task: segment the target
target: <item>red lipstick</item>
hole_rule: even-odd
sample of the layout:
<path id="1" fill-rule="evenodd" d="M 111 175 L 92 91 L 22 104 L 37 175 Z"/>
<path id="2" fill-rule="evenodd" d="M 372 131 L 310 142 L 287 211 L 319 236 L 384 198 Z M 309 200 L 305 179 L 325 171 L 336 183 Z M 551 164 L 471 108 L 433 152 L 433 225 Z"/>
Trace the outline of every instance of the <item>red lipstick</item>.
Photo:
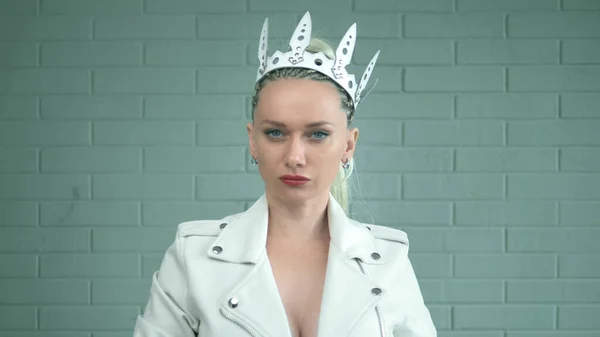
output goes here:
<path id="1" fill-rule="evenodd" d="M 284 183 L 288 185 L 295 186 L 302 185 L 306 183 L 310 180 L 306 177 L 299 175 L 284 175 L 279 178 L 283 183 Z"/>

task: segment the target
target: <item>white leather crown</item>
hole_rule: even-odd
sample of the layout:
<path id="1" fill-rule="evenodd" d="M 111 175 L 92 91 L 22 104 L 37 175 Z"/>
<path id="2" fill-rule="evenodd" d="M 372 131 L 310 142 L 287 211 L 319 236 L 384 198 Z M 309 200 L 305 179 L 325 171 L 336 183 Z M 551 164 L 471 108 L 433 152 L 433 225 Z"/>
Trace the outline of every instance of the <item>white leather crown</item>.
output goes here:
<path id="1" fill-rule="evenodd" d="M 258 57 L 260 64 L 257 72 L 256 83 L 266 74 L 275 69 L 289 67 L 306 68 L 315 70 L 329 77 L 340 85 L 351 97 L 355 108 L 374 86 L 363 95 L 363 92 L 372 72 L 380 51 L 375 54 L 357 84 L 354 74 L 348 74 L 345 68 L 350 62 L 354 51 L 356 36 L 356 22 L 349 28 L 337 48 L 334 61 L 330 59 L 320 52 L 316 53 L 304 52 L 310 43 L 312 26 L 310 13 L 306 12 L 296 28 L 289 42 L 290 49 L 286 52 L 276 51 L 271 56 L 267 58 L 268 46 L 268 17 L 264 22 L 260 38 L 258 53 Z"/>

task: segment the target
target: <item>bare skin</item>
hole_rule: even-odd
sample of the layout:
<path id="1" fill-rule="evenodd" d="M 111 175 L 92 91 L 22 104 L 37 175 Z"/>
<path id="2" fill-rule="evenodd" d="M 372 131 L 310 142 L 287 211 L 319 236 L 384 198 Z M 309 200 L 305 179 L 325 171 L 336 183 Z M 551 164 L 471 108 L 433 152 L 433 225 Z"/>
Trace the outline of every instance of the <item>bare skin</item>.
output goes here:
<path id="1" fill-rule="evenodd" d="M 339 93 L 332 84 L 304 79 L 283 79 L 267 84 L 261 91 L 253 123 L 248 123 L 247 128 L 251 155 L 258 160 L 260 173 L 265 183 L 265 191 L 269 205 L 269 223 L 267 239 L 267 252 L 274 276 L 288 319 L 293 337 L 315 337 L 322 298 L 330 239 L 326 213 L 330 187 L 342 163 L 353 156 L 359 129 L 348 129 L 345 114 L 340 108 Z M 278 178 L 287 174 L 304 176 L 310 179 L 306 184 L 298 186 L 288 186 Z M 310 125 L 318 122 L 324 122 L 319 125 Z"/>

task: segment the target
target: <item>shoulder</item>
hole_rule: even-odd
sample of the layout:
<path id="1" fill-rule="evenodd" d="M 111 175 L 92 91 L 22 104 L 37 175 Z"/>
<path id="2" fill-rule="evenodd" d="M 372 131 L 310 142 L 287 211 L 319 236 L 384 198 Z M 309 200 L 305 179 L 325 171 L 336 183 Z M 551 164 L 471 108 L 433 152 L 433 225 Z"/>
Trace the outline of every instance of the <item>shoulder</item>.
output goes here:
<path id="1" fill-rule="evenodd" d="M 225 226 L 231 221 L 240 215 L 241 213 L 229 215 L 221 219 L 211 220 L 197 220 L 182 222 L 177 225 L 177 235 L 179 238 L 183 238 L 191 236 L 204 236 L 215 237 L 219 235 L 222 231 Z"/>
<path id="2" fill-rule="evenodd" d="M 409 241 L 407 233 L 399 229 L 386 226 L 376 225 L 367 223 L 363 223 L 353 220 L 352 220 L 356 225 L 367 228 L 375 239 L 389 241 L 408 246 L 409 245 Z"/>

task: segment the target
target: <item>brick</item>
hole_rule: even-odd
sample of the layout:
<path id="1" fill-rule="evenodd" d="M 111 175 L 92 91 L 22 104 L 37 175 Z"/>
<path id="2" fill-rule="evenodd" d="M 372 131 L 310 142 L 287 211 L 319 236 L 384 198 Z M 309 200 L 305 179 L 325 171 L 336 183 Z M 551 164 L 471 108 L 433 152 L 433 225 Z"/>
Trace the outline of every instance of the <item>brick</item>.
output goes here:
<path id="1" fill-rule="evenodd" d="M 552 202 L 530 202 L 518 201 L 482 202 L 478 201 L 476 202 L 456 202 L 454 215 L 455 217 L 455 225 L 462 226 L 549 226 L 556 225 L 557 221 L 557 217 L 556 204 Z"/>
<path id="2" fill-rule="evenodd" d="M 354 157 L 356 163 L 362 163 L 361 166 L 365 166 L 360 171 L 369 173 L 376 172 L 385 172 L 394 173 L 401 172 L 405 173 L 412 172 L 447 172 L 452 171 L 452 152 L 448 149 L 426 148 L 405 148 L 389 147 L 359 146 L 356 151 Z"/>
<path id="3" fill-rule="evenodd" d="M 159 41 L 157 42 L 148 42 L 145 47 L 145 56 L 144 63 L 148 65 L 171 66 L 179 66 L 214 65 L 219 66 L 230 65 L 245 66 L 246 54 L 246 46 L 242 43 L 231 41 L 209 41 L 193 42 L 171 41 Z"/>
<path id="4" fill-rule="evenodd" d="M 256 68 L 252 67 L 238 66 L 240 67 L 235 66 L 224 67 L 215 66 L 203 68 L 197 72 L 196 87 L 197 94 L 243 94 L 247 95 L 253 90 L 252 83 L 256 76 Z"/>
<path id="5" fill-rule="evenodd" d="M 22 229 L 4 228 L 0 230 L 0 252 L 7 252 L 11 253 L 18 252 L 29 252 L 33 253 L 42 252 L 86 252 L 90 250 L 90 231 L 82 229 Z"/>
<path id="6" fill-rule="evenodd" d="M 561 225 L 568 226 L 578 225 L 589 226 L 600 225 L 600 202 L 570 202 L 566 201 L 560 203 L 559 221 Z"/>
<path id="7" fill-rule="evenodd" d="M 142 256 L 142 277 L 147 278 L 151 278 L 155 272 L 159 270 L 161 263 L 164 257 L 164 252 L 163 254 L 145 255 Z"/>
<path id="8" fill-rule="evenodd" d="M 11 51 L 0 54 L 0 66 L 5 67 L 34 67 L 38 66 L 38 47 L 36 43 L 30 42 L 0 42 L 0 50 Z M 2 7 L 2 3 L 0 3 L 0 13 L 5 13 Z"/>
<path id="9" fill-rule="evenodd" d="M 600 97 L 596 94 L 565 94 L 561 96 L 561 118 L 583 118 L 587 117 L 594 118 L 600 118 Z"/>
<path id="10" fill-rule="evenodd" d="M 0 11 L 3 15 L 10 14 L 29 14 L 34 15 L 38 13 L 38 1 L 34 0 L 2 0 L 0 3 Z"/>
<path id="11" fill-rule="evenodd" d="M 290 37 L 298 23 L 299 19 L 295 13 L 284 13 L 273 15 L 266 13 L 226 13 L 222 14 L 201 14 L 197 16 L 197 38 L 201 40 L 206 39 L 216 39 L 220 40 L 233 39 L 237 40 L 242 39 L 246 39 L 252 41 L 254 49 L 251 49 L 251 55 L 255 55 L 257 50 L 258 42 L 264 20 L 269 16 L 270 36 L 274 38 L 281 38 L 289 41 Z M 320 31 L 328 31 L 322 26 L 325 22 L 322 20 L 316 21 L 313 15 L 313 25 L 318 25 Z M 204 3 L 194 3 L 194 6 L 204 7 Z M 254 77 L 256 74 L 256 69 L 254 69 Z M 343 30 L 339 26 L 337 30 Z"/>
<path id="12" fill-rule="evenodd" d="M 451 306 L 443 306 L 431 305 L 428 307 L 434 326 L 438 329 L 451 329 Z M 401 329 L 401 326 L 397 326 L 395 331 L 399 330 L 402 332 L 406 331 Z"/>
<path id="13" fill-rule="evenodd" d="M 93 81 L 94 93 L 107 94 L 189 94 L 193 93 L 194 83 L 194 73 L 192 69 L 166 68 L 136 68 L 126 69 L 109 68 L 94 70 Z"/>
<path id="14" fill-rule="evenodd" d="M 353 23 L 357 23 L 357 39 L 358 43 L 369 38 L 396 38 L 400 37 L 400 16 L 393 12 L 383 13 L 368 13 L 346 12 L 340 12 L 340 19 L 332 20 L 332 11 L 310 11 L 313 24 L 313 36 L 325 38 L 334 44 L 334 51 L 337 46 L 338 42 L 343 36 Z M 286 41 L 290 35 L 303 14 L 303 9 L 297 20 L 293 20 L 294 26 L 291 30 L 281 30 L 284 34 Z M 261 26 L 257 26 L 257 37 L 263 22 L 261 22 Z M 320 4 L 319 8 L 324 8 L 324 4 Z M 277 27 L 274 19 L 274 25 L 271 27 Z M 272 37 L 276 37 L 275 32 Z"/>
<path id="15" fill-rule="evenodd" d="M 469 303 L 501 303 L 504 298 L 504 287 L 503 282 L 494 280 L 490 281 L 470 280 L 447 280 L 443 281 L 420 281 L 422 291 L 426 303 L 439 303 L 446 304 Z M 430 293 L 434 296 L 425 296 Z"/>
<path id="16" fill-rule="evenodd" d="M 500 2 L 492 0 L 457 0 L 457 11 L 475 11 L 479 12 L 484 11 L 490 11 L 494 12 L 509 11 L 513 12 L 518 11 L 553 11 L 558 10 L 556 2 L 545 0 L 530 0 L 526 1 L 514 0 L 505 0 Z"/>
<path id="17" fill-rule="evenodd" d="M 248 143 L 248 135 L 245 129 L 245 123 L 242 121 L 202 121 L 197 124 L 197 133 L 196 141 L 198 145 L 205 146 L 246 146 Z"/>
<path id="18" fill-rule="evenodd" d="M 205 147 L 201 148 L 193 147 L 158 147 L 148 148 L 144 150 L 144 172 L 166 172 L 197 173 L 220 172 L 244 172 L 246 148 L 229 146 L 230 147 Z M 218 160 L 206 160 L 209 158 L 221 158 Z"/>
<path id="19" fill-rule="evenodd" d="M 160 14 L 195 14 L 218 13 L 246 12 L 246 2 L 225 2 L 218 0 L 204 0 L 200 2 L 192 0 L 172 0 L 168 2 L 165 2 L 161 0 L 146 0 L 145 6 L 145 10 L 147 13 Z"/>
<path id="20" fill-rule="evenodd" d="M 37 271 L 38 269 L 36 257 L 35 255 L 21 255 L 12 254 L 8 255 L 0 255 L 0 275 L 3 279 L 16 278 L 32 278 L 37 277 Z"/>
<path id="21" fill-rule="evenodd" d="M 352 7 L 352 1 L 348 0 L 337 0 L 329 1 L 325 3 L 318 0 L 309 0 L 302 2 L 287 2 L 275 1 L 253 0 L 249 0 L 249 10 L 254 12 L 297 12 L 304 11 L 308 8 L 317 8 L 321 11 L 349 11 Z"/>
<path id="22" fill-rule="evenodd" d="M 503 195 L 503 178 L 501 175 L 489 174 L 407 174 L 403 176 L 403 197 L 406 199 L 501 199 Z"/>
<path id="23" fill-rule="evenodd" d="M 556 263 L 554 255 L 530 254 L 512 254 L 508 255 L 494 254 L 487 254 L 483 255 L 459 255 L 455 256 L 455 276 L 463 278 L 482 278 L 493 279 L 516 278 L 524 279 L 537 278 L 554 278 L 556 271 Z"/>
<path id="24" fill-rule="evenodd" d="M 22 330 L 29 329 L 36 329 L 36 307 L 7 306 L 4 307 L 0 307 L 0 326 L 4 329 Z"/>
<path id="25" fill-rule="evenodd" d="M 404 145 L 419 146 L 423 145 L 430 146 L 467 146 L 471 145 L 484 146 L 503 145 L 503 126 L 502 122 L 496 121 L 406 121 L 404 127 Z"/>
<path id="26" fill-rule="evenodd" d="M 117 14 L 142 14 L 142 0 L 67 0 L 41 0 L 41 12 L 44 14 L 83 14 L 94 15 Z"/>
<path id="27" fill-rule="evenodd" d="M 600 282 L 596 280 L 555 280 L 533 281 L 515 281 L 507 281 L 507 302 L 520 303 L 552 303 L 552 304 L 569 302 L 572 303 L 597 303 L 600 299 Z"/>
<path id="28" fill-rule="evenodd" d="M 507 23 L 508 35 L 510 38 L 521 37 L 565 38 L 600 37 L 600 14 L 591 12 L 570 12 L 550 13 L 513 13 L 509 14 Z"/>
<path id="29" fill-rule="evenodd" d="M 502 70 L 496 67 L 492 68 L 486 67 L 472 66 L 474 67 L 410 67 L 405 70 L 404 87 L 407 92 L 447 92 L 466 91 L 470 92 L 493 91 L 499 91 L 503 90 L 503 77 Z"/>
<path id="30" fill-rule="evenodd" d="M 167 122 L 141 121 L 122 121 L 116 122 L 108 121 L 94 122 L 93 141 L 94 145 L 116 145 L 120 146 L 129 145 L 194 145 L 194 124 L 190 122 L 179 121 Z"/>
<path id="31" fill-rule="evenodd" d="M 194 30 L 195 22 L 194 17 L 190 15 L 183 16 L 165 15 L 113 15 L 95 17 L 94 34 L 95 39 L 127 40 L 136 39 L 192 39 L 196 36 Z"/>
<path id="32" fill-rule="evenodd" d="M 5 201 L 1 201 L 0 206 L 0 226 L 22 226 L 27 227 L 37 225 L 37 207 L 35 203 L 31 202 Z"/>
<path id="33" fill-rule="evenodd" d="M 18 40 L 19 42 L 30 41 L 69 40 L 89 40 L 92 36 L 92 26 L 90 17 L 41 16 L 20 15 L 11 17 L 6 15 L 0 22 L 0 40 Z M 15 31 L 19 32 L 16 39 Z M 54 82 L 55 86 L 58 83 Z"/>
<path id="34" fill-rule="evenodd" d="M 566 200 L 581 199 L 600 199 L 600 175 L 596 174 L 565 174 L 539 174 L 535 175 L 527 174 L 514 174 L 508 175 L 508 180 L 507 195 L 509 199 L 562 199 Z"/>
<path id="35" fill-rule="evenodd" d="M 560 229 L 546 229 L 509 229 L 507 232 L 507 249 L 509 252 L 568 253 L 600 253 L 600 245 L 597 244 L 600 239 L 600 229 L 592 228 Z"/>
<path id="36" fill-rule="evenodd" d="M 174 96 L 163 95 L 159 96 L 150 96 L 145 98 L 144 103 L 144 119 L 169 120 L 229 120 L 234 119 L 238 120 L 244 117 L 244 113 L 246 106 L 245 97 L 241 95 L 228 95 L 184 96 Z"/>
<path id="37" fill-rule="evenodd" d="M 355 0 L 355 10 L 363 12 L 373 11 L 394 12 L 449 12 L 453 11 L 453 5 L 451 1 L 443 0 L 405 0 L 401 1 L 389 0 L 383 0 L 375 2 L 364 0 Z"/>
<path id="38" fill-rule="evenodd" d="M 139 313 L 138 307 L 130 306 L 108 306 L 88 307 L 84 306 L 70 307 L 56 307 L 40 307 L 39 320 L 40 329 L 51 329 L 55 330 L 62 329 L 66 330 L 87 329 L 112 330 L 113 329 L 127 329 L 131 328 L 131 322 L 135 322 L 136 318 Z"/>
<path id="39" fill-rule="evenodd" d="M 451 222 L 451 205 L 446 202 L 417 202 L 395 201 L 384 201 L 366 200 L 364 204 L 357 202 L 357 204 L 352 204 L 352 212 L 357 214 L 366 213 L 363 217 L 363 221 L 369 223 L 391 225 L 392 227 L 413 226 L 448 226 Z"/>
<path id="40" fill-rule="evenodd" d="M 36 120 L 38 113 L 38 101 L 37 97 L 11 96 L 0 96 L 0 120 Z"/>
<path id="41" fill-rule="evenodd" d="M 564 120 L 552 121 L 530 121 L 508 122 L 507 139 L 508 145 L 553 146 L 558 146 L 581 145 L 585 146 L 594 145 L 600 145 L 600 133 L 597 132 L 600 128 L 600 121 L 570 120 Z"/>
<path id="42" fill-rule="evenodd" d="M 463 332 L 461 331 L 438 331 L 437 337 L 442 337 L 505 337 L 503 332 L 476 331 Z"/>
<path id="43" fill-rule="evenodd" d="M 85 145 L 89 144 L 90 125 L 86 122 L 75 122 L 67 121 L 63 122 L 47 121 L 40 122 L 18 121 L 9 121 L 7 122 L 0 122 L 0 144 L 7 145 L 32 146 Z"/>
<path id="44" fill-rule="evenodd" d="M 92 280 L 92 304 L 105 304 L 112 305 L 121 304 L 126 305 L 130 304 L 133 305 L 147 302 L 151 283 L 150 279 L 125 279 L 121 280 Z"/>
<path id="45" fill-rule="evenodd" d="M 560 170 L 566 172 L 600 172 L 600 148 L 565 148 L 560 150 Z"/>
<path id="46" fill-rule="evenodd" d="M 500 329 L 523 330 L 536 330 L 553 329 L 554 325 L 555 309 L 553 306 L 537 306 L 531 305 L 525 306 L 503 305 L 504 306 L 496 305 L 492 306 L 476 305 L 468 306 L 460 305 L 454 307 L 454 323 L 453 327 L 456 329 Z"/>
<path id="47" fill-rule="evenodd" d="M 366 87 L 370 88 L 378 78 L 378 82 L 375 88 L 369 95 L 374 94 L 391 93 L 397 96 L 402 89 L 403 73 L 403 68 L 399 66 L 395 66 L 377 65 L 374 69 L 372 77 Z M 364 68 L 360 67 L 358 74 L 355 74 L 357 77 L 361 75 Z M 371 98 L 366 98 L 365 101 L 372 100 Z M 358 108 L 358 112 L 362 110 L 362 108 Z M 395 117 L 399 115 L 394 115 Z"/>
<path id="48" fill-rule="evenodd" d="M 144 202 L 142 206 L 142 226 L 151 226 L 176 227 L 179 223 L 192 220 L 215 220 L 220 219 L 228 215 L 239 213 L 245 210 L 243 202 L 226 201 L 218 202 L 207 201 L 203 202 Z"/>
<path id="49" fill-rule="evenodd" d="M 140 167 L 141 153 L 140 149 L 130 148 L 100 147 L 64 147 L 60 148 L 41 149 L 41 172 L 105 173 L 121 173 L 138 172 Z"/>
<path id="50" fill-rule="evenodd" d="M 168 228 L 163 228 L 108 229 L 94 229 L 92 237 L 92 246 L 94 252 L 127 252 L 132 253 L 145 252 L 158 253 L 165 252 L 169 246 L 173 241 L 176 229 L 175 227 Z"/>
<path id="51" fill-rule="evenodd" d="M 140 223 L 139 216 L 139 206 L 137 202 L 105 201 L 95 201 L 63 202 L 45 202 L 40 204 L 40 222 L 41 226 L 66 226 L 70 227 L 97 226 L 136 226 Z"/>
<path id="52" fill-rule="evenodd" d="M 446 278 L 452 276 L 452 257 L 448 254 L 412 254 L 411 252 L 410 257 L 414 271 L 418 279 L 435 278 Z"/>
<path id="53" fill-rule="evenodd" d="M 564 305 L 558 307 L 558 329 L 600 329 L 600 321 L 597 319 L 600 315 L 600 306 L 596 305 L 576 306 Z"/>
<path id="54" fill-rule="evenodd" d="M 8 332 L 6 333 L 0 332 L 0 337 L 89 337 L 89 333 L 85 332 L 58 332 L 40 331 L 18 332 L 14 331 L 12 332 Z M 97 337 L 101 335 L 96 334 Z"/>
<path id="55" fill-rule="evenodd" d="M 360 107 L 357 111 L 357 118 L 380 119 L 450 119 L 452 115 L 453 96 L 449 94 L 380 94 L 373 92 L 365 100 L 360 102 Z"/>
<path id="56" fill-rule="evenodd" d="M 456 100 L 456 113 L 458 118 L 497 119 L 533 119 L 556 118 L 558 109 L 556 103 L 557 99 L 555 94 L 526 94 L 512 93 L 510 94 L 458 94 Z"/>
<path id="57" fill-rule="evenodd" d="M 558 262 L 558 277 L 563 278 L 593 278 L 595 279 L 600 278 L 600 268 L 596 268 L 600 263 L 600 255 L 560 255 Z"/>
<path id="58" fill-rule="evenodd" d="M 94 335 L 94 337 L 128 337 L 131 333 L 128 334 L 127 332 L 95 332 Z"/>
<path id="59" fill-rule="evenodd" d="M 600 9 L 600 3 L 599 3 L 595 0 L 563 0 L 563 4 L 562 9 L 565 10 L 596 10 Z"/>
<path id="60" fill-rule="evenodd" d="M 77 304 L 88 304 L 89 294 L 89 287 L 87 281 L 59 280 L 23 279 L 6 279 L 0 281 L 0 301 L 4 304 L 34 305 Z"/>
<path id="61" fill-rule="evenodd" d="M 600 45 L 598 40 L 566 40 L 562 42 L 562 63 L 569 64 L 579 64 L 600 63 Z"/>
<path id="62" fill-rule="evenodd" d="M 260 175 L 254 174 L 230 174 L 226 175 L 218 174 L 212 175 L 200 175 L 196 177 L 196 199 L 201 200 L 222 201 L 220 200 L 237 201 L 250 199 L 252 200 L 257 199 L 264 192 L 264 183 Z"/>
<path id="63" fill-rule="evenodd" d="M 5 173 L 36 172 L 38 167 L 37 150 L 29 148 L 9 148 L 1 149 L 0 147 L 0 158 L 4 158 L 0 163 L 0 172 Z"/>
<path id="64" fill-rule="evenodd" d="M 457 64 L 551 64 L 557 64 L 558 60 L 558 49 L 556 41 L 544 40 L 459 40 L 457 43 Z M 542 1 L 548 2 L 547 0 Z"/>
<path id="65" fill-rule="evenodd" d="M 449 252 L 455 253 L 470 252 L 481 252 L 488 253 L 503 252 L 504 248 L 504 231 L 500 229 L 424 229 L 417 227 L 415 228 L 403 228 L 408 235 L 411 245 L 411 251 L 415 253 L 426 253 Z"/>
<path id="66" fill-rule="evenodd" d="M 194 184 L 193 177 L 189 175 L 113 175 L 97 175 L 93 177 L 93 199 L 125 200 L 130 199 L 154 200 L 158 199 L 177 200 L 191 200 L 193 197 Z"/>
<path id="67" fill-rule="evenodd" d="M 61 69 L 39 68 L 6 68 L 0 70 L 0 78 L 9 79 L 11 81 L 2 81 L 0 84 L 0 94 L 4 95 L 9 94 L 86 94 L 90 92 L 90 78 L 89 71 L 81 69 Z"/>
<path id="68" fill-rule="evenodd" d="M 363 144 L 368 145 L 400 145 L 402 141 L 401 126 L 401 122 L 394 120 L 360 120 L 355 123 L 355 126 L 359 128 L 361 140 L 363 140 Z"/>
<path id="69" fill-rule="evenodd" d="M 417 38 L 479 38 L 484 37 L 491 38 L 503 36 L 503 17 L 498 13 L 453 13 L 451 14 L 406 14 L 404 17 L 404 37 Z"/>
<path id="70" fill-rule="evenodd" d="M 460 149 L 456 150 L 456 170 L 464 172 L 557 172 L 557 152 L 555 149 L 533 148 L 500 148 L 498 149 Z"/>
<path id="71" fill-rule="evenodd" d="M 0 199 L 9 199 L 13 200 L 24 199 L 64 199 L 69 200 L 90 199 L 90 194 L 89 177 L 85 175 L 66 175 L 54 174 L 50 175 L 28 174 L 6 174 L 0 176 L 0 186 L 4 186 L 0 191 Z"/>
<path id="72" fill-rule="evenodd" d="M 544 332 L 511 332 L 507 333 L 506 337 L 600 337 L 600 332 L 596 333 L 597 332 L 592 332 L 562 331 L 548 331 Z"/>
<path id="73" fill-rule="evenodd" d="M 109 41 L 111 42 L 60 42 L 44 43 L 41 48 L 41 64 L 44 66 L 69 67 L 113 66 L 128 66 L 141 65 L 142 55 L 142 44 L 133 42 Z"/>
<path id="74" fill-rule="evenodd" d="M 40 278 L 67 278 L 71 279 L 84 278 L 117 278 L 138 277 L 140 268 L 139 259 L 136 254 L 111 254 L 104 253 L 100 254 L 53 254 L 40 256 Z"/>
<path id="75" fill-rule="evenodd" d="M 132 96 L 109 96 L 96 95 L 92 96 L 49 96 L 41 98 L 41 115 L 43 119 L 72 120 L 102 120 L 106 119 L 110 120 L 131 119 L 140 119 L 142 111 L 142 101 L 140 97 Z"/>
<path id="76" fill-rule="evenodd" d="M 395 200 L 400 196 L 400 176 L 397 174 L 384 174 L 378 173 L 376 174 L 362 173 L 360 178 L 361 190 L 361 197 L 363 198 L 384 200 L 389 199 Z"/>
<path id="77" fill-rule="evenodd" d="M 560 67 L 542 66 L 533 66 L 529 67 L 508 68 L 508 90 L 517 92 L 522 91 L 529 91 L 533 92 L 546 91 L 560 91 L 564 92 L 587 91 L 596 91 L 600 90 L 600 66 L 564 66 Z"/>
<path id="78" fill-rule="evenodd" d="M 377 50 L 382 51 L 377 60 L 377 64 L 376 69 L 380 65 L 451 65 L 453 61 L 453 50 L 451 41 L 445 40 L 393 40 L 370 40 L 360 41 L 360 48 L 355 49 L 353 56 L 353 63 L 364 65 L 368 64 Z M 360 72 L 357 77 L 362 74 L 364 67 L 359 67 Z M 336 45 L 333 46 L 335 51 Z"/>

